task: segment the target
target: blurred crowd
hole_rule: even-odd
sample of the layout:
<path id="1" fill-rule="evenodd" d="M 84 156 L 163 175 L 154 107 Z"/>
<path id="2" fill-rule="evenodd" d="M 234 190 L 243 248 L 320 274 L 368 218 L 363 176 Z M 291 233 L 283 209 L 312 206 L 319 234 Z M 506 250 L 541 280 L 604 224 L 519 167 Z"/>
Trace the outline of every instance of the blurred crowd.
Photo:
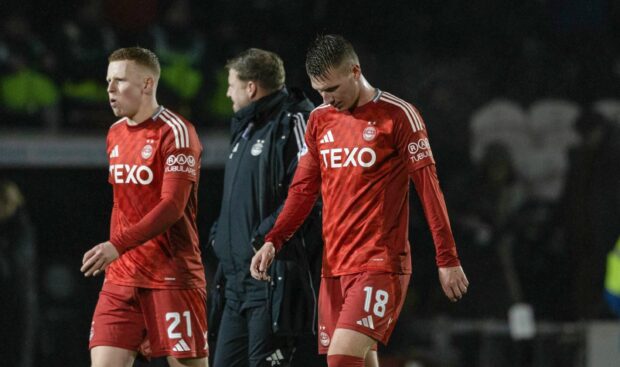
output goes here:
<path id="1" fill-rule="evenodd" d="M 529 0 L 506 3 L 488 0 L 427 2 L 396 2 L 388 6 L 364 0 L 354 2 L 263 0 L 219 0 L 204 2 L 193 0 L 77 0 L 55 4 L 37 0 L 26 3 L 8 0 L 0 16 L 0 130 L 13 130 L 103 134 L 113 119 L 107 103 L 105 76 L 108 54 L 118 47 L 140 45 L 158 53 L 162 66 L 159 101 L 190 119 L 202 130 L 226 129 L 233 110 L 227 96 L 225 61 L 247 47 L 258 47 L 278 52 L 285 62 L 288 85 L 302 87 L 315 102 L 321 102 L 311 89 L 303 68 L 305 46 L 318 32 L 341 33 L 355 44 L 366 76 L 382 88 L 416 104 L 425 118 L 460 252 L 472 284 L 469 294 L 457 308 L 445 304 L 437 285 L 432 242 L 415 202 L 411 226 L 414 264 L 413 291 L 406 304 L 416 318 L 446 312 L 460 317 L 505 317 L 509 305 L 520 302 L 532 303 L 537 317 L 558 320 L 592 319 L 612 316 L 603 299 L 605 259 L 620 233 L 620 4 L 603 0 L 569 2 Z"/>

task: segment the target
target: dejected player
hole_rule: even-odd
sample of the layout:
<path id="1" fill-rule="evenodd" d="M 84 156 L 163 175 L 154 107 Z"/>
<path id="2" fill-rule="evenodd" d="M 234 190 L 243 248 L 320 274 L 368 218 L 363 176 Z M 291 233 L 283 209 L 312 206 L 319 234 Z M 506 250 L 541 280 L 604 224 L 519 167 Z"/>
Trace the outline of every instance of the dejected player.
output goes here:
<path id="1" fill-rule="evenodd" d="M 206 298 L 204 271 L 200 256 L 196 223 L 197 193 L 202 148 L 193 125 L 182 117 L 157 103 L 156 91 L 160 68 L 157 56 L 147 49 L 134 47 L 117 50 L 110 55 L 107 76 L 107 90 L 114 115 L 122 118 L 111 126 L 107 138 L 107 153 L 109 157 L 109 182 L 113 185 L 114 198 L 109 241 L 98 244 L 84 254 L 81 271 L 88 277 L 105 271 L 105 278 L 93 318 L 90 336 L 91 366 L 131 366 L 143 341 L 148 341 L 152 357 L 167 356 L 170 366 L 207 366 L 208 348 L 206 338 L 207 329 L 205 304 Z"/>
<path id="2" fill-rule="evenodd" d="M 424 122 L 416 109 L 408 102 L 371 86 L 362 74 L 358 57 L 350 43 L 339 35 L 320 35 L 313 43 L 307 52 L 306 67 L 313 88 L 320 93 L 324 102 L 311 113 L 306 134 L 307 151 L 302 157 L 290 188 L 284 208 L 271 232 L 265 237 L 265 243 L 252 260 L 250 272 L 256 279 L 268 279 L 266 271 L 275 254 L 308 214 L 320 190 L 323 200 L 323 233 L 325 242 L 319 304 L 319 353 L 327 354 L 328 366 L 378 366 L 376 350 L 377 342 L 387 343 L 403 304 L 411 274 L 410 246 L 408 240 L 408 198 L 409 178 L 413 181 L 434 239 L 440 282 L 447 297 L 455 302 L 467 292 L 468 281 L 460 265 Z"/>

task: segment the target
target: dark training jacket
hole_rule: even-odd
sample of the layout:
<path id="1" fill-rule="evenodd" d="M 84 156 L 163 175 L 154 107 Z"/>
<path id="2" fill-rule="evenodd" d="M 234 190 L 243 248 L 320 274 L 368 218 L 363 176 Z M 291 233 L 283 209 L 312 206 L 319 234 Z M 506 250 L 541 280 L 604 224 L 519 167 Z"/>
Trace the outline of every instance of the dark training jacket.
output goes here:
<path id="1" fill-rule="evenodd" d="M 262 304 L 267 300 L 271 308 L 273 332 L 282 335 L 297 335 L 314 330 L 316 322 L 317 295 L 320 278 L 322 243 L 320 209 L 320 199 L 306 221 L 278 255 L 270 268 L 272 282 L 264 282 L 253 279 L 248 268 L 256 249 L 262 246 L 264 237 L 273 226 L 282 207 L 298 161 L 298 154 L 305 146 L 304 137 L 308 115 L 314 107 L 301 91 L 283 89 L 253 103 L 237 112 L 233 117 L 231 125 L 232 135 L 229 156 L 225 166 L 223 197 L 219 218 L 212 228 L 209 242 L 219 262 L 215 277 L 210 285 L 209 300 L 209 331 L 217 332 L 225 298 L 241 302 L 244 308 Z"/>

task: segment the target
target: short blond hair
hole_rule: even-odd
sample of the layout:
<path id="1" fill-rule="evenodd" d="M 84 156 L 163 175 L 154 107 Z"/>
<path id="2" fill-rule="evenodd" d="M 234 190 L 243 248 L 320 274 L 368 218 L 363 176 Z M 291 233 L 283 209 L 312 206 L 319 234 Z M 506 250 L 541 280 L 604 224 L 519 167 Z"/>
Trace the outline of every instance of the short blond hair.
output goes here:
<path id="1" fill-rule="evenodd" d="M 139 65 L 146 67 L 154 73 L 156 77 L 160 77 L 161 69 L 158 57 L 155 53 L 145 48 L 137 47 L 129 47 L 127 48 L 120 48 L 111 53 L 108 59 L 108 62 L 128 60 L 133 61 Z"/>

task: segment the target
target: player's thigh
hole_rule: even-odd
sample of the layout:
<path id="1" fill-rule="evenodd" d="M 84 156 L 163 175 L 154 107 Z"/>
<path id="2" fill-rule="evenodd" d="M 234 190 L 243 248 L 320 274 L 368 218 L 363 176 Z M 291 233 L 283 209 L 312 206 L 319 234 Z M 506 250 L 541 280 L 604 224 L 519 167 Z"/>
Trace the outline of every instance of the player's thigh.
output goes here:
<path id="1" fill-rule="evenodd" d="M 376 344 L 376 340 L 369 336 L 355 330 L 340 328 L 336 328 L 328 351 L 328 355 L 347 355 L 365 358 L 372 346 Z"/>
<path id="2" fill-rule="evenodd" d="M 208 367 L 208 358 L 191 358 L 179 359 L 168 355 L 167 360 L 170 367 Z"/>
<path id="3" fill-rule="evenodd" d="M 90 349 L 91 359 L 91 367 L 130 367 L 133 365 L 137 352 L 121 348 L 108 346 L 97 346 Z"/>
<path id="4" fill-rule="evenodd" d="M 379 367 L 379 365 L 377 352 L 378 351 L 370 349 L 372 350 L 368 351 L 365 357 L 365 367 Z"/>
<path id="5" fill-rule="evenodd" d="M 180 360 L 191 359 L 200 359 L 208 357 L 206 307 L 206 293 L 204 289 L 149 290 L 145 290 L 140 299 L 144 314 L 148 337 L 151 347 L 152 357 L 170 356 Z"/>

